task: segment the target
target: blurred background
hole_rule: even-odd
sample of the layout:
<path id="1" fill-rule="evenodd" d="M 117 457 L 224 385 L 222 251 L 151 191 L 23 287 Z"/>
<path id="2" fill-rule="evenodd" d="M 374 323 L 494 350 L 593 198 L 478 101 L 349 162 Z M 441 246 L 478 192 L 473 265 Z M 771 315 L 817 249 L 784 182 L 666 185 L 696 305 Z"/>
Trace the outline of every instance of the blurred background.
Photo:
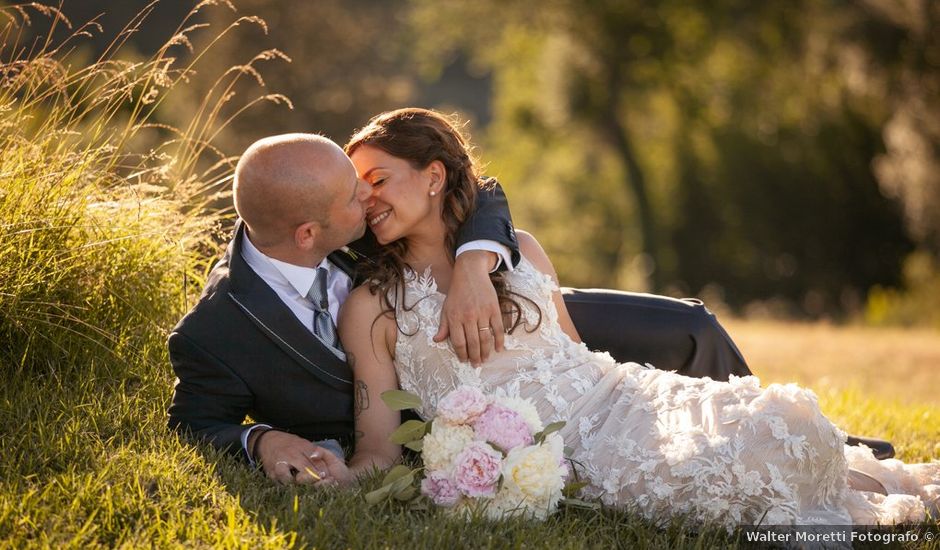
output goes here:
<path id="1" fill-rule="evenodd" d="M 261 50 L 278 50 L 251 64 L 258 73 L 232 87 L 231 111 L 253 103 L 214 139 L 221 151 L 234 156 L 261 136 L 290 131 L 321 132 L 341 144 L 374 114 L 401 106 L 422 106 L 461 114 L 489 175 L 498 177 L 508 195 L 517 227 L 533 231 L 553 258 L 563 284 L 703 297 L 711 308 L 746 316 L 940 327 L 940 0 L 639 1 L 509 0 L 234 0 L 202 9 L 194 22 L 212 22 L 214 32 L 191 32 L 196 52 L 206 48 L 184 92 L 160 104 L 157 120 L 184 128 L 198 103 L 212 90 L 220 69 L 249 64 Z M 103 28 L 75 50 L 88 58 L 102 54 L 124 26 L 143 10 L 149 20 L 120 52 L 145 58 L 167 41 L 195 2 L 65 0 L 61 8 L 75 25 L 95 18 Z M 252 100 L 275 93 L 291 101 Z M 220 40 L 217 30 L 239 20 Z M 264 25 L 238 17 L 262 17 Z M 182 44 L 175 55 L 190 55 Z"/>

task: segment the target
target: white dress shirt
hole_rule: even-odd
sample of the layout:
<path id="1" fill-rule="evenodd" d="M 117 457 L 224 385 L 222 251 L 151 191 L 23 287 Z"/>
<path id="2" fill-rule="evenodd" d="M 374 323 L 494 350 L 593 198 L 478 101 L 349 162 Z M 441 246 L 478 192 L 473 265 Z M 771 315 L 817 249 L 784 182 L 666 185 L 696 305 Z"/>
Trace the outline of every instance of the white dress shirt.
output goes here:
<path id="1" fill-rule="evenodd" d="M 249 266 L 278 296 L 308 330 L 313 334 L 313 323 L 315 312 L 314 304 L 307 296 L 315 280 L 317 268 L 322 267 L 328 271 L 327 288 L 330 314 L 336 324 L 340 307 L 348 297 L 353 285 L 352 279 L 341 269 L 325 258 L 315 267 L 298 266 L 269 257 L 256 248 L 246 234 L 243 240 L 242 256 Z"/>

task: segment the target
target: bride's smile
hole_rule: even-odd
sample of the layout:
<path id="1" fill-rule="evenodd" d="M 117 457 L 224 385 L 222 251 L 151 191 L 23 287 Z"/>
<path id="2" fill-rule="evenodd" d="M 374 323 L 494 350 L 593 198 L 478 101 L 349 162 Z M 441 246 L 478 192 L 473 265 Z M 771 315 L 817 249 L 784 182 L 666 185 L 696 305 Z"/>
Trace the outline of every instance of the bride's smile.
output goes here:
<path id="1" fill-rule="evenodd" d="M 386 219 L 387 219 L 391 212 L 391 209 L 388 209 L 369 219 L 369 223 L 370 227 L 374 227 Z"/>

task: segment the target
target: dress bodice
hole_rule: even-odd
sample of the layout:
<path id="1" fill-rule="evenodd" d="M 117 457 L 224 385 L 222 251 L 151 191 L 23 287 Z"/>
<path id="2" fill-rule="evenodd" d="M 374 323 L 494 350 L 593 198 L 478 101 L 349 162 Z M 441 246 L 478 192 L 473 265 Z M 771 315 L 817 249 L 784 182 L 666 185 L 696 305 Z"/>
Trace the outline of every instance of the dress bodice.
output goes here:
<path id="1" fill-rule="evenodd" d="M 584 344 L 575 342 L 558 325 L 558 313 L 552 300 L 552 293 L 558 288 L 551 277 L 539 271 L 525 257 L 507 277 L 508 286 L 521 310 L 522 321 L 512 333 L 505 335 L 504 352 L 492 355 L 489 361 L 475 369 L 469 362 L 460 362 L 448 341 L 438 343 L 432 340 L 439 327 L 441 307 L 446 296 L 438 291 L 436 282 L 428 271 L 420 275 L 413 272 L 406 282 L 404 299 L 398 301 L 396 312 L 400 329 L 395 349 L 396 367 L 401 387 L 421 397 L 423 406 L 419 413 L 426 417 L 433 414 L 440 399 L 459 385 L 472 385 L 480 388 L 485 392 L 516 397 L 532 397 L 544 421 L 566 420 L 571 402 L 586 393 L 603 374 L 604 366 L 613 367 L 615 363 L 608 354 L 591 352 Z"/>

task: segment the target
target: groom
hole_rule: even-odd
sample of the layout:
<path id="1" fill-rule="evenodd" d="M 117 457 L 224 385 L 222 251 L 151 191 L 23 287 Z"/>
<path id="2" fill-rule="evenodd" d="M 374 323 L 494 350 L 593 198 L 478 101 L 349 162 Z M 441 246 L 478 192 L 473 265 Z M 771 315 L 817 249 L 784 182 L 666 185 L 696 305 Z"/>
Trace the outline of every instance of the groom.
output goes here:
<path id="1" fill-rule="evenodd" d="M 239 220 L 225 256 L 212 270 L 200 301 L 175 327 L 168 340 L 170 359 L 178 379 L 169 413 L 169 426 L 260 463 L 268 477 L 286 483 L 315 481 L 323 464 L 312 457 L 319 445 L 342 456 L 342 446 L 352 442 L 355 412 L 370 406 L 364 393 L 357 392 L 341 347 L 335 337 L 335 317 L 355 281 L 357 263 L 370 243 L 360 239 L 366 230 L 364 211 L 372 193 L 340 148 L 324 137 L 306 134 L 289 134 L 259 140 L 244 153 L 236 168 L 233 193 Z M 725 379 L 731 374 L 750 374 L 743 359 L 714 317 L 698 302 L 624 293 L 570 290 L 565 298 L 581 337 L 590 347 L 606 349 L 619 359 L 647 362 L 685 374 Z M 465 222 L 459 237 L 457 263 L 439 338 L 448 333 L 461 358 L 480 363 L 500 344 L 476 327 L 492 325 L 499 313 L 488 272 L 499 264 L 508 269 L 519 257 L 505 197 L 499 189 L 481 196 L 475 213 Z M 248 415 L 256 422 L 244 423 Z"/>

